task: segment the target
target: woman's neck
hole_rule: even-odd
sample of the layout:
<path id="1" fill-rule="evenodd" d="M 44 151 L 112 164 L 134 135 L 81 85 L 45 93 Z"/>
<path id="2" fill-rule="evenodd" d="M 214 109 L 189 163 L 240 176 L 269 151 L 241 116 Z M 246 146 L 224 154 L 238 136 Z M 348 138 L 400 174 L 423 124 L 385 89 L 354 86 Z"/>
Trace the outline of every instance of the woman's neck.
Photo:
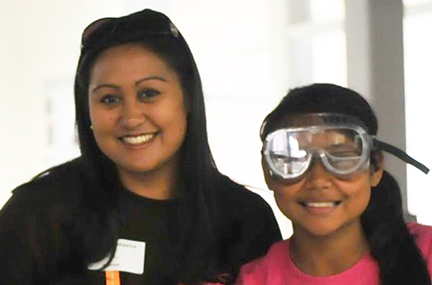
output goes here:
<path id="1" fill-rule="evenodd" d="M 182 186 L 181 180 L 179 176 L 177 164 L 174 164 L 155 170 L 147 172 L 134 172 L 122 170 L 119 170 L 119 176 L 122 183 L 128 190 L 140 196 L 152 199 L 161 200 L 165 200 L 175 198 L 177 195 L 179 190 Z"/>
<path id="2" fill-rule="evenodd" d="M 324 236 L 315 236 L 302 229 L 294 228 L 294 234 L 290 243 L 290 249 L 291 257 L 295 265 L 304 273 L 315 276 L 327 276 L 340 273 L 350 268 L 358 262 L 365 254 L 369 249 L 368 244 L 363 231 L 359 222 L 352 225 L 346 225 L 330 235 Z"/>

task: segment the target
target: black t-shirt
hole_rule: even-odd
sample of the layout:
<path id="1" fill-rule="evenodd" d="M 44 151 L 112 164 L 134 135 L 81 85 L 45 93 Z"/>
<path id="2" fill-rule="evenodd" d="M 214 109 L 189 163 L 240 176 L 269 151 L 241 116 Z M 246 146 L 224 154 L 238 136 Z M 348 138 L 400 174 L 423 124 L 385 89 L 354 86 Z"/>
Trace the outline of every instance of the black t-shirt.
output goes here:
<path id="1" fill-rule="evenodd" d="M 0 284 L 45 284 L 105 284 L 104 272 L 88 270 L 78 265 L 84 249 L 80 248 L 82 235 L 77 234 L 74 227 L 76 219 L 83 219 L 80 209 L 80 190 L 65 186 L 68 182 L 42 178 L 18 187 L 11 198 L 0 212 Z M 144 274 L 121 272 L 121 285 L 148 284 L 174 284 L 171 277 L 174 259 L 170 249 L 172 241 L 178 235 L 179 225 L 175 223 L 178 204 L 177 199 L 161 201 L 145 198 L 123 189 L 119 195 L 120 223 L 119 238 L 136 241 L 145 242 Z M 223 222 L 214 251 L 220 257 L 221 273 L 226 269 L 238 268 L 242 264 L 265 253 L 272 243 L 282 238 L 272 211 L 266 202 L 258 195 L 249 191 L 241 186 L 229 181 L 220 190 L 220 205 L 223 215 Z"/>

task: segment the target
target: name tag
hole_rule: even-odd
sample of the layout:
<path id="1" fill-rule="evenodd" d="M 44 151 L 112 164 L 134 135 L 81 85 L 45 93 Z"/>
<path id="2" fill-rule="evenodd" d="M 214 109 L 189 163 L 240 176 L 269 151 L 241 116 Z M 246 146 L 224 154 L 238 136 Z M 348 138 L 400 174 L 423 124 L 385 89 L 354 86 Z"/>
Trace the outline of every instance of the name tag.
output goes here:
<path id="1" fill-rule="evenodd" d="M 104 269 L 104 271 L 119 271 L 137 274 L 142 274 L 144 271 L 145 249 L 145 242 L 135 241 L 123 239 L 118 239 L 116 252 L 113 259 L 109 265 L 109 266 Z M 97 262 L 88 265 L 88 270 L 100 270 L 106 263 L 109 259 L 109 257 L 105 257 L 105 258 Z"/>

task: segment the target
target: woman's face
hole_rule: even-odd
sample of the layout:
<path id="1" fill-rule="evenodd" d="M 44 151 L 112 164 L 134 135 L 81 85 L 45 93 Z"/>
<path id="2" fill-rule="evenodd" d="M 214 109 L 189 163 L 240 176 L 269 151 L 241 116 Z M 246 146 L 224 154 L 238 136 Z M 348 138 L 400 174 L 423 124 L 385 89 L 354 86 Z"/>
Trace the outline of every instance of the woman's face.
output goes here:
<path id="1" fill-rule="evenodd" d="M 178 76 L 160 57 L 141 46 L 136 44 L 126 44 L 109 48 L 100 55 L 92 68 L 90 73 L 89 96 L 89 104 L 90 116 L 94 137 L 101 151 L 116 164 L 121 177 L 126 174 L 148 173 L 163 169 L 177 169 L 181 146 L 184 140 L 187 127 L 187 112 L 184 100 L 184 96 Z"/>
<path id="2" fill-rule="evenodd" d="M 336 176 L 328 171 L 318 158 L 308 171 L 298 180 L 294 182 L 287 182 L 270 176 L 268 166 L 263 162 L 263 168 L 266 181 L 270 189 L 274 190 L 274 196 L 277 204 L 282 213 L 292 221 L 295 233 L 297 234 L 302 232 L 316 236 L 326 236 L 341 230 L 353 228 L 357 233 L 361 226 L 360 221 L 360 215 L 364 212 L 368 205 L 371 193 L 371 188 L 377 185 L 381 178 L 383 172 L 381 168 L 373 172 L 368 168 L 362 170 L 343 179 Z M 313 143 L 318 147 L 327 147 L 326 143 L 330 140 L 330 136 L 334 136 L 333 132 L 328 132 L 315 136 Z"/>

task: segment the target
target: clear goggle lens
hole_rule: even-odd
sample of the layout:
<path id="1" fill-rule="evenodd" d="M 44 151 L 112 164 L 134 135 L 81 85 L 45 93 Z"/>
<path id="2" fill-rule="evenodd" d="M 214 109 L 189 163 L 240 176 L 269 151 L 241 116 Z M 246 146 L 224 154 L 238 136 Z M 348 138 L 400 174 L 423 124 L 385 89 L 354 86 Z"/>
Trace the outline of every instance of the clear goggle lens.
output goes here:
<path id="1" fill-rule="evenodd" d="M 369 145 L 366 133 L 361 128 L 339 127 L 313 127 L 281 129 L 270 134 L 267 138 L 264 147 L 264 157 L 271 170 L 276 174 L 284 179 L 293 179 L 298 177 L 307 171 L 310 165 L 313 160 L 320 160 L 329 171 L 337 175 L 348 175 L 363 169 L 369 160 Z"/>

